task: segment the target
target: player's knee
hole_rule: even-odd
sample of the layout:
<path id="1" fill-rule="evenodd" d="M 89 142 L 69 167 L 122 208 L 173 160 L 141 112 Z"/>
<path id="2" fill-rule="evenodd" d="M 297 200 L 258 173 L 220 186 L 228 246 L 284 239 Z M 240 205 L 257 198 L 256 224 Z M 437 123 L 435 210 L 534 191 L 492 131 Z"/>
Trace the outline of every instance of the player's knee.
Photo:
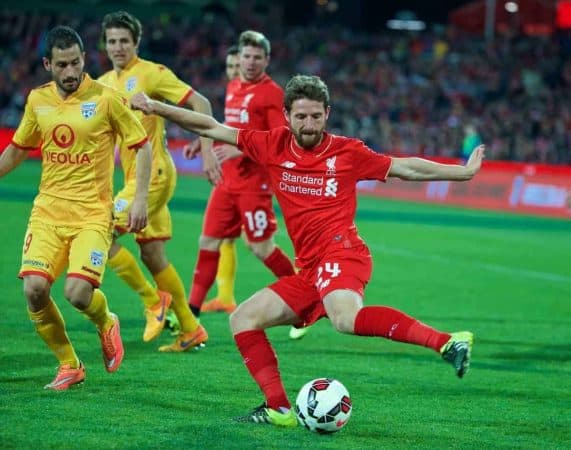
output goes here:
<path id="1" fill-rule="evenodd" d="M 249 243 L 248 245 L 250 249 L 257 258 L 263 261 L 272 253 L 275 248 L 276 247 L 272 239 L 258 243 Z"/>
<path id="2" fill-rule="evenodd" d="M 345 311 L 340 311 L 328 316 L 334 328 L 339 332 L 348 334 L 352 334 L 354 329 L 354 316 Z"/>
<path id="3" fill-rule="evenodd" d="M 24 293 L 28 301 L 28 305 L 32 311 L 37 311 L 41 309 L 46 306 L 49 300 L 50 286 L 49 282 L 46 279 L 38 278 L 33 280 L 25 279 L 24 282 Z"/>
<path id="4" fill-rule="evenodd" d="M 262 322 L 259 311 L 255 308 L 251 308 L 247 302 L 242 302 L 230 316 L 229 320 L 232 333 L 235 334 L 244 331 L 258 329 L 262 328 Z"/>
<path id="5" fill-rule="evenodd" d="M 238 305 L 237 309 L 231 313 L 229 318 L 230 328 L 233 334 L 238 333 L 247 329 L 249 321 L 247 312 L 239 305 Z"/>
<path id="6" fill-rule="evenodd" d="M 200 235 L 199 240 L 199 248 L 202 250 L 217 251 L 221 245 L 222 241 L 221 239 L 213 238 L 208 236 L 202 235 Z"/>
<path id="7" fill-rule="evenodd" d="M 168 261 L 165 253 L 163 249 L 159 247 L 155 247 L 141 246 L 141 259 L 147 268 L 154 274 L 158 273 L 168 266 Z"/>
<path id="8" fill-rule="evenodd" d="M 87 282 L 80 280 L 68 279 L 64 287 L 64 295 L 67 300 L 77 309 L 82 310 L 86 308 L 89 304 L 91 300 L 93 293 L 93 286 Z"/>

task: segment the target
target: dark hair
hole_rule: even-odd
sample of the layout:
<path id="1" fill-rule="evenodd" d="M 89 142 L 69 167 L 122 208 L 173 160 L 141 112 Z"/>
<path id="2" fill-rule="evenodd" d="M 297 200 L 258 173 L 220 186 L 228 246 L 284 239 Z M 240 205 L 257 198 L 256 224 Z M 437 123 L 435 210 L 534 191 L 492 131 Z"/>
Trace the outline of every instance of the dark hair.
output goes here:
<path id="1" fill-rule="evenodd" d="M 293 102 L 303 98 L 316 101 L 323 103 L 325 109 L 329 106 L 330 99 L 327 85 L 317 76 L 300 75 L 296 75 L 289 80 L 286 86 L 284 104 L 286 111 L 290 113 Z"/>
<path id="2" fill-rule="evenodd" d="M 231 56 L 236 55 L 239 53 L 239 49 L 238 46 L 234 45 L 227 49 L 226 55 L 228 56 L 233 55 Z"/>
<path id="3" fill-rule="evenodd" d="M 246 46 L 251 46 L 255 47 L 262 48 L 268 57 L 271 49 L 269 40 L 261 33 L 256 31 L 250 30 L 246 30 L 240 34 L 238 46 L 240 51 Z"/>
<path id="4" fill-rule="evenodd" d="M 118 12 L 109 13 L 104 16 L 102 23 L 102 39 L 105 44 L 106 40 L 106 30 L 110 28 L 120 28 L 129 30 L 132 36 L 135 45 L 139 44 L 142 34 L 142 26 L 140 21 L 136 17 L 125 11 L 116 11 Z"/>
<path id="5" fill-rule="evenodd" d="M 75 30 L 67 26 L 56 26 L 49 31 L 46 37 L 45 57 L 51 60 L 53 55 L 52 54 L 53 47 L 63 50 L 67 49 L 77 44 L 81 52 L 83 53 L 84 47 L 82 40 Z"/>

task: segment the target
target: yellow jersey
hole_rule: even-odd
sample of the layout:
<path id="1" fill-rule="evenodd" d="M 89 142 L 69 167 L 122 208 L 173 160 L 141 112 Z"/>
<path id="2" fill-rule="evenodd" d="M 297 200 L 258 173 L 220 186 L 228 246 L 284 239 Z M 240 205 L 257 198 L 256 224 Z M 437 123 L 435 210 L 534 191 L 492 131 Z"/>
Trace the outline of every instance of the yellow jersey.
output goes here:
<path id="1" fill-rule="evenodd" d="M 193 88 L 179 79 L 171 70 L 162 65 L 136 57 L 134 57 L 120 73 L 112 70 L 99 77 L 98 80 L 116 89 L 129 99 L 138 92 L 143 92 L 153 99 L 164 100 L 182 106 L 193 93 Z M 158 183 L 165 178 L 165 174 L 174 169 L 174 164 L 167 147 L 166 138 L 165 121 L 162 117 L 155 115 L 145 115 L 138 113 L 137 117 L 139 117 L 149 137 L 152 147 L 153 156 L 151 184 Z M 133 153 L 128 150 L 128 146 L 121 141 L 119 144 L 121 164 L 125 175 L 125 184 L 135 182 L 135 159 Z"/>
<path id="2" fill-rule="evenodd" d="M 42 171 L 38 194 L 34 202 L 31 218 L 55 225 L 82 226 L 90 222 L 108 226 L 111 219 L 113 194 L 114 145 L 118 135 L 133 153 L 147 141 L 147 135 L 141 124 L 129 107 L 125 98 L 117 91 L 93 79 L 86 73 L 77 90 L 65 99 L 60 96 L 53 81 L 31 91 L 26 102 L 24 115 L 13 137 L 12 144 L 21 149 L 34 149 L 41 145 L 42 161 Z"/>

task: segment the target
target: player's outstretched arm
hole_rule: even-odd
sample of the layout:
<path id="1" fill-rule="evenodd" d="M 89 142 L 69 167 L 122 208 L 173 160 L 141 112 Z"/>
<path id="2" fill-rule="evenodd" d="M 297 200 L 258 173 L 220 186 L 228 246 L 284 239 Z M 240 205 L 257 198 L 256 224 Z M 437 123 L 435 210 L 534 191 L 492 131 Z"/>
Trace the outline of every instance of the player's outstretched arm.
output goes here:
<path id="1" fill-rule="evenodd" d="M 396 158 L 392 158 L 392 164 L 388 176 L 395 177 L 405 180 L 422 181 L 438 180 L 459 181 L 466 181 L 472 179 L 476 173 L 480 170 L 483 159 L 485 155 L 485 146 L 480 144 L 472 153 L 465 165 L 445 164 L 438 163 L 415 157 Z"/>
<path id="2" fill-rule="evenodd" d="M 134 95 L 131 99 L 131 105 L 133 109 L 140 110 L 146 114 L 155 114 L 163 117 L 173 122 L 186 129 L 208 138 L 234 145 L 237 143 L 238 129 L 226 126 L 220 123 L 210 116 L 186 109 L 168 105 L 159 101 L 153 100 L 141 92 Z"/>
<path id="3" fill-rule="evenodd" d="M 4 151 L 0 156 L 0 177 L 2 177 L 10 172 L 15 168 L 23 161 L 27 158 L 29 152 L 18 148 L 12 144 L 9 144 Z"/>
<path id="4" fill-rule="evenodd" d="M 147 224 L 147 217 L 148 195 L 151 174 L 152 162 L 152 150 L 150 142 L 147 142 L 138 149 L 136 160 L 136 190 L 133 202 L 129 211 L 128 222 L 128 229 L 132 232 L 137 232 L 143 229 Z"/>

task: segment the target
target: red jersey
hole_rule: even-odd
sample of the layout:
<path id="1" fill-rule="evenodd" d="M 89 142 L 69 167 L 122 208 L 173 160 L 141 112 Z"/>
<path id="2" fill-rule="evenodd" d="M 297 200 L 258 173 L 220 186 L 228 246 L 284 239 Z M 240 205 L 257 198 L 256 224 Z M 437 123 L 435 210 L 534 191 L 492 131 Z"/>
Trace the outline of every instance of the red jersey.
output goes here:
<path id="1" fill-rule="evenodd" d="M 363 243 L 359 236 L 354 221 L 356 206 L 356 183 L 360 180 L 376 180 L 385 181 L 391 166 L 391 158 L 385 155 L 376 153 L 369 148 L 361 140 L 324 133 L 322 143 L 310 150 L 306 150 L 298 146 L 292 133 L 286 126 L 267 131 L 239 130 L 237 145 L 246 155 L 264 167 L 268 173 L 271 187 L 281 207 L 287 229 L 294 246 L 296 257 L 296 265 L 301 268 L 309 268 L 325 248 L 335 245 L 346 248 Z"/>
<path id="2" fill-rule="evenodd" d="M 261 79 L 253 83 L 243 81 L 236 79 L 229 82 L 227 88 L 225 104 L 225 124 L 237 128 L 253 130 L 268 130 L 286 125 L 286 120 L 283 113 L 283 106 L 284 94 L 282 88 L 272 80 L 266 73 Z M 270 192 L 268 177 L 266 172 L 250 159 L 245 156 L 225 162 L 222 166 L 223 181 L 221 187 L 234 192 Z"/>

